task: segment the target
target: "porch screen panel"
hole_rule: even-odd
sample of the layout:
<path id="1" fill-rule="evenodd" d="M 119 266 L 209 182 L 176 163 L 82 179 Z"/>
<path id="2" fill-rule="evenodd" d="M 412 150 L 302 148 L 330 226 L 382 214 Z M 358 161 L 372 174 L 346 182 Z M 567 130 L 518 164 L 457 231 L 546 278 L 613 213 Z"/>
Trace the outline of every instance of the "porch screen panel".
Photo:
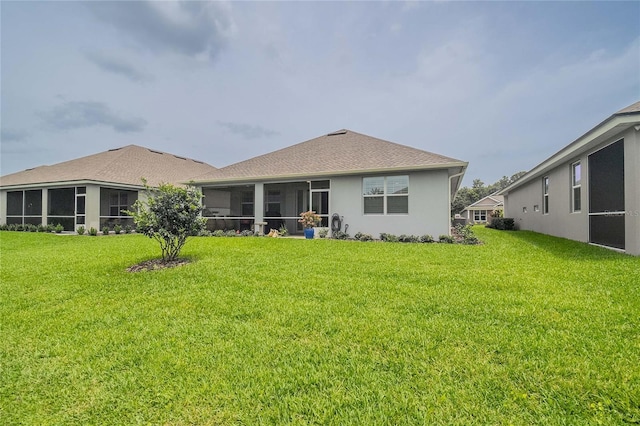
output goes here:
<path id="1" fill-rule="evenodd" d="M 590 242 L 616 248 L 625 249 L 625 219 L 624 212 L 625 208 L 624 185 L 624 141 L 620 140 L 594 153 L 589 156 L 589 220 Z"/>
<path id="2" fill-rule="evenodd" d="M 23 216 L 23 191 L 13 191 L 7 193 L 7 215 L 12 216 Z"/>

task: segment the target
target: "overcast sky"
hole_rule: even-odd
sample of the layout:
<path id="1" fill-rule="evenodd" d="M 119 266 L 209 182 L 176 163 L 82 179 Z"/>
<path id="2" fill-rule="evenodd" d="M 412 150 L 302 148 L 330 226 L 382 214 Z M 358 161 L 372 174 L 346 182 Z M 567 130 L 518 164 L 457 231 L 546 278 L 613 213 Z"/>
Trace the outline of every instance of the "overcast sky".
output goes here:
<path id="1" fill-rule="evenodd" d="M 478 177 L 488 183 L 521 170 L 528 170 L 618 110 L 640 100 L 640 2 L 138 2 L 1 2 L 1 175 L 31 167 L 63 161 L 130 144 L 134 144 L 193 158 L 221 167 L 344 128 L 470 162 L 464 185 Z"/>

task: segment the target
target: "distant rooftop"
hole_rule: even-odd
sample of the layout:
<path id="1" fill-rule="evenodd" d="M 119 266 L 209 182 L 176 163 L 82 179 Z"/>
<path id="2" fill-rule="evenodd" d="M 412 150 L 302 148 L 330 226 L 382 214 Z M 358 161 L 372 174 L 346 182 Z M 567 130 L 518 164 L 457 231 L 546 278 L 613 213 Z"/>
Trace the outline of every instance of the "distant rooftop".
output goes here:
<path id="1" fill-rule="evenodd" d="M 196 176 L 215 171 L 216 168 L 203 162 L 135 145 L 129 145 L 80 158 L 47 166 L 41 166 L 0 177 L 0 186 L 25 185 L 39 183 L 49 183 L 86 180 L 131 185 L 142 185 L 142 178 L 146 179 L 149 185 L 156 186 L 162 183 L 177 183 L 190 181 Z"/>

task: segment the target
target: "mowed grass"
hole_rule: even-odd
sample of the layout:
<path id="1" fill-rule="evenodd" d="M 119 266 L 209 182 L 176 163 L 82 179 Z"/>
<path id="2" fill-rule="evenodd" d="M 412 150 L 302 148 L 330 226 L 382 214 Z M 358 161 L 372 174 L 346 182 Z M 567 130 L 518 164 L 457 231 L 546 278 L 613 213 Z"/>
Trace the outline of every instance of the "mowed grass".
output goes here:
<path id="1" fill-rule="evenodd" d="M 472 246 L 255 238 L 193 238 L 182 253 L 194 262 L 171 270 L 128 273 L 126 267 L 157 256 L 160 248 L 142 236 L 84 237 L 0 232 L 0 423 L 7 424 L 622 424 L 640 422 L 640 259 L 587 245 L 522 231 L 505 232 L 476 228 L 485 245 Z"/>

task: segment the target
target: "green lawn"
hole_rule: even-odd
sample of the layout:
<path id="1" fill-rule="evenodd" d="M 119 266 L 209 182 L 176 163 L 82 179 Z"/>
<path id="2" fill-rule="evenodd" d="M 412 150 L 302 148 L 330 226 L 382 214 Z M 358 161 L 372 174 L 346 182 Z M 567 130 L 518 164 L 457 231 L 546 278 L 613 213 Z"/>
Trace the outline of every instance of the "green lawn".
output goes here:
<path id="1" fill-rule="evenodd" d="M 171 270 L 128 273 L 126 267 L 157 256 L 160 250 L 151 239 L 129 235 L 98 237 L 0 232 L 0 424 L 337 424 L 620 424 L 640 422 L 640 259 L 595 247 L 522 231 L 514 233 L 475 229 L 485 245 L 473 246 L 256 238 L 195 238 L 186 244 L 183 254 L 194 262 Z"/>

